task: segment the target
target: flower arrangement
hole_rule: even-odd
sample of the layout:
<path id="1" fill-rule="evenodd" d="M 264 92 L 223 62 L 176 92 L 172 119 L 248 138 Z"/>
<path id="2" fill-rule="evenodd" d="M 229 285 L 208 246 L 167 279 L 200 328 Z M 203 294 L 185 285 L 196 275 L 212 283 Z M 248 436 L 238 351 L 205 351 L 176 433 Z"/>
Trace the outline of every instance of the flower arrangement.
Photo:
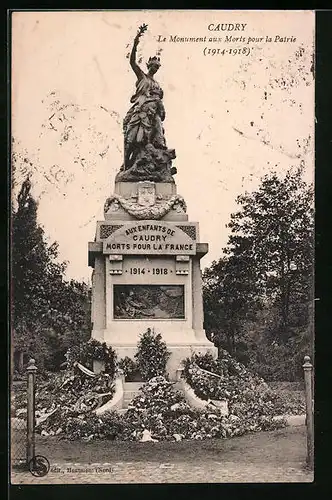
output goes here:
<path id="1" fill-rule="evenodd" d="M 231 414 L 242 419 L 259 419 L 262 417 L 267 418 L 289 413 L 303 413 L 303 408 L 300 404 L 297 409 L 289 403 L 288 399 L 270 388 L 262 378 L 252 373 L 243 365 L 235 360 L 226 351 L 222 351 L 222 359 L 215 360 L 209 355 L 202 355 L 194 354 L 191 358 L 187 358 L 184 363 L 184 367 L 183 376 L 188 384 L 192 387 L 196 395 L 202 399 L 227 400 L 230 413 Z M 216 377 L 211 374 L 217 374 L 221 377 Z"/>
<path id="2" fill-rule="evenodd" d="M 137 353 L 135 355 L 137 362 L 137 366 L 144 380 L 147 381 L 152 378 L 158 376 L 167 376 L 166 367 L 167 362 L 170 355 L 165 342 L 162 339 L 161 334 L 157 334 L 149 328 L 140 337 Z"/>
<path id="3" fill-rule="evenodd" d="M 66 378 L 61 384 L 55 384 L 47 411 L 52 413 L 56 404 L 61 403 L 60 407 L 44 422 L 37 426 L 37 431 L 51 435 L 60 434 L 69 439 L 108 439 L 136 441 L 141 439 L 145 430 L 149 431 L 153 439 L 162 440 L 167 440 L 224 438 L 241 435 L 248 432 L 277 429 L 284 426 L 286 422 L 273 420 L 273 413 L 269 407 L 265 405 L 265 412 L 250 413 L 243 410 L 240 399 L 238 408 L 234 402 L 229 416 L 224 416 L 218 408 L 209 405 L 202 410 L 191 408 L 186 402 L 182 393 L 174 389 L 174 384 L 162 376 L 153 377 L 142 386 L 138 394 L 131 402 L 126 413 L 122 415 L 114 411 L 97 416 L 92 410 L 96 407 L 96 393 L 91 394 L 91 385 L 97 391 L 112 390 L 106 382 L 107 374 L 101 374 L 93 384 L 92 379 L 86 379 L 82 386 L 75 378 L 71 379 Z M 82 387 L 80 393 L 85 396 L 77 398 L 78 387 Z M 257 404 L 257 397 L 253 403 Z M 38 401 L 43 400 L 39 396 Z"/>
<path id="4" fill-rule="evenodd" d="M 79 362 L 88 368 L 93 369 L 93 361 L 96 360 L 101 361 L 105 363 L 105 372 L 114 377 L 116 365 L 116 354 L 112 347 L 100 342 L 95 339 L 90 339 L 89 341 L 81 343 L 79 346 L 74 346 L 69 348 L 66 355 L 67 361 L 67 366 L 69 369 L 74 366 L 75 362 Z"/>
<path id="5" fill-rule="evenodd" d="M 215 400 L 228 399 L 229 416 L 224 416 L 219 407 L 208 404 L 203 410 L 191 408 L 186 402 L 183 393 L 174 389 L 174 383 L 169 381 L 165 375 L 151 376 L 152 370 L 166 372 L 167 350 L 160 337 L 149 331 L 142 335 L 143 341 L 137 355 L 139 364 L 127 357 L 120 360 L 119 364 L 129 375 L 138 364 L 142 370 L 143 359 L 147 360 L 147 352 L 151 355 L 150 363 L 144 374 L 147 380 L 129 405 L 126 413 L 120 414 L 114 411 L 97 416 L 93 410 L 114 396 L 114 376 L 104 372 L 94 376 L 79 370 L 72 360 L 72 368 L 63 373 L 55 375 L 49 382 L 37 382 L 36 401 L 37 432 L 46 435 L 59 435 L 68 439 L 108 439 L 136 441 L 141 439 L 144 432 L 148 431 L 154 440 L 166 440 L 226 438 L 263 430 L 272 430 L 286 426 L 285 420 L 276 420 L 273 416 L 296 412 L 287 399 L 277 392 L 269 388 L 265 382 L 232 358 L 226 352 L 220 360 L 215 360 L 209 355 L 196 354 L 185 360 L 183 376 L 199 397 Z M 105 352 L 94 342 L 87 352 L 104 356 Z M 298 407 L 299 413 L 303 413 L 303 408 Z M 154 359 L 152 353 L 160 353 Z"/>
<path id="6" fill-rule="evenodd" d="M 75 417 L 71 417 L 67 420 L 65 428 L 65 434 L 68 440 L 85 439 L 101 439 L 114 440 L 118 435 L 122 433 L 124 428 L 123 419 L 115 412 L 107 412 L 101 417 L 100 417 L 93 413 L 89 414 L 83 419 Z"/>
<path id="7" fill-rule="evenodd" d="M 37 419 L 36 432 L 44 435 L 67 434 L 67 424 L 70 422 L 78 422 L 83 425 L 86 420 L 90 421 L 95 409 L 113 398 L 115 390 L 113 379 L 109 373 L 101 373 L 93 377 L 89 376 L 74 368 L 73 370 L 69 370 L 64 374 L 57 375 L 51 384 L 48 383 L 37 386 L 36 395 L 36 415 Z"/>
<path id="8" fill-rule="evenodd" d="M 71 348 L 67 351 L 67 368 L 64 372 L 55 374 L 46 381 L 37 379 L 36 396 L 36 414 L 37 420 L 36 431 L 45 435 L 66 434 L 66 428 L 72 429 L 73 422 L 80 423 L 79 428 L 84 427 L 86 421 L 94 422 L 92 415 L 94 410 L 111 399 L 115 393 L 114 378 L 116 363 L 116 355 L 112 348 L 93 339 Z M 105 362 L 105 371 L 97 375 L 89 372 L 93 364 L 93 360 L 99 360 Z M 82 364 L 87 370 L 80 370 L 78 363 Z M 84 433 L 77 430 L 77 435 Z"/>
<path id="9" fill-rule="evenodd" d="M 151 432 L 152 437 L 159 440 L 174 439 L 171 434 L 170 424 L 174 418 L 183 412 L 191 414 L 193 413 L 190 407 L 185 403 L 183 395 L 178 391 L 174 390 L 173 383 L 168 381 L 164 376 L 157 376 L 149 379 L 141 388 L 138 394 L 131 402 L 126 413 L 123 418 L 125 425 L 125 429 L 120 438 L 126 440 L 139 440 L 142 436 L 144 430 L 147 429 Z"/>
<path id="10" fill-rule="evenodd" d="M 149 430 L 153 438 L 159 440 L 174 440 L 176 435 L 180 439 L 202 439 L 231 437 L 258 430 L 271 430 L 285 426 L 285 421 L 275 421 L 271 415 L 258 416 L 254 419 L 245 415 L 240 417 L 234 415 L 224 416 L 218 408 L 209 405 L 203 410 L 193 409 L 187 404 L 182 393 L 174 389 L 173 383 L 168 381 L 165 377 L 159 376 L 151 379 L 141 387 L 139 393 L 131 403 L 123 418 L 124 428 L 115 439 L 132 440 L 140 440 L 145 429 Z"/>
<path id="11" fill-rule="evenodd" d="M 137 376 L 139 371 L 138 368 L 137 363 L 132 359 L 127 356 L 124 356 L 126 357 L 120 359 L 118 363 L 118 368 L 122 370 L 126 381 L 134 381 L 135 377 L 136 376 Z"/>

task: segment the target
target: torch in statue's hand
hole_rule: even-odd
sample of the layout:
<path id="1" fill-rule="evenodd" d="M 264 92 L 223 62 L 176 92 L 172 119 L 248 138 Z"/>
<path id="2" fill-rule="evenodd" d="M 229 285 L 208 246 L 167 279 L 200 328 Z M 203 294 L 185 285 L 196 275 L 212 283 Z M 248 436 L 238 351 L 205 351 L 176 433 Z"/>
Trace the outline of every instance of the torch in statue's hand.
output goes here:
<path id="1" fill-rule="evenodd" d="M 140 27 L 139 25 L 138 34 L 137 32 L 138 36 L 140 36 L 147 30 L 148 26 L 148 25 L 143 23 Z"/>
<path id="2" fill-rule="evenodd" d="M 146 24 L 142 24 L 139 28 L 137 32 L 137 34 L 134 42 L 136 46 L 139 42 L 139 39 L 147 29 L 148 27 L 148 25 Z"/>

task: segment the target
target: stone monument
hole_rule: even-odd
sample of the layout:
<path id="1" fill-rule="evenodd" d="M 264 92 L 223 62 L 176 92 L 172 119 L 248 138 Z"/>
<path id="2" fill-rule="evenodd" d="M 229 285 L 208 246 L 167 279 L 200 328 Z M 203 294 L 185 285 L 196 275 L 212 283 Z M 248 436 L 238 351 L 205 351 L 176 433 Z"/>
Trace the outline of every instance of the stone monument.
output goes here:
<path id="1" fill-rule="evenodd" d="M 208 244 L 199 242 L 199 223 L 188 221 L 185 201 L 177 192 L 174 176 L 177 172 L 171 161 L 176 158 L 175 150 L 167 147 L 163 125 L 165 110 L 163 104 L 163 91 L 154 77 L 160 66 L 160 57 L 154 56 L 148 60 L 146 73 L 136 64 L 136 51 L 140 38 L 148 26 L 143 24 L 135 37 L 129 63 L 137 76 L 136 91 L 130 100 L 132 104 L 123 122 L 124 144 L 124 157 L 123 164 L 116 176 L 114 192 L 104 203 L 104 220 L 97 222 L 95 241 L 89 243 L 89 265 L 93 267 L 92 282 L 92 337 L 113 347 L 120 359 L 125 356 L 134 357 L 140 334 L 150 328 L 161 334 L 171 354 L 167 367 L 170 377 L 174 380 L 182 360 L 194 352 L 210 352 L 217 356 L 217 350 L 207 338 L 203 326 L 203 308 L 200 260 L 208 251 Z"/>

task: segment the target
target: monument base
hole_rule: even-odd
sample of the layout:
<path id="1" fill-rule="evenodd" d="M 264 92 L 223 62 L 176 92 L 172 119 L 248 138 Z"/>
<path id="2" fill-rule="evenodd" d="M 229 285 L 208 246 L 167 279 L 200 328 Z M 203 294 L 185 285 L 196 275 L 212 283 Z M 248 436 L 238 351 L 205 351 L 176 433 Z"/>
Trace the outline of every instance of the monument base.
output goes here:
<path id="1" fill-rule="evenodd" d="M 217 358 L 217 350 L 207 338 L 203 326 L 202 274 L 199 260 L 208 252 L 208 244 L 199 242 L 199 223 L 188 221 L 185 201 L 176 191 L 176 183 L 140 181 L 136 182 L 115 182 L 115 193 L 106 200 L 104 211 L 105 220 L 97 222 L 95 241 L 89 243 L 89 263 L 94 269 L 92 280 L 92 308 L 93 338 L 110 346 L 115 350 L 119 359 L 127 356 L 133 359 L 141 335 L 149 328 L 160 334 L 171 354 L 166 368 L 171 379 L 176 381 L 176 374 L 183 360 L 196 352 L 204 353 L 210 352 Z"/>
<path id="2" fill-rule="evenodd" d="M 176 329 L 173 324 L 173 328 L 163 329 L 156 328 L 155 331 L 162 334 L 162 340 L 166 342 L 168 350 L 171 354 L 167 364 L 167 373 L 172 381 L 177 381 L 177 372 L 181 367 L 182 362 L 188 357 L 191 357 L 193 353 L 197 353 L 204 354 L 208 352 L 212 354 L 214 358 L 217 358 L 218 351 L 214 344 L 207 339 L 203 329 L 200 333 L 190 329 Z M 137 334 L 137 325 L 130 325 L 126 324 L 126 336 L 121 330 L 103 331 L 92 331 L 92 337 L 102 342 L 106 342 L 116 352 L 118 360 L 127 356 L 134 360 L 134 355 L 136 354 L 139 337 Z M 146 329 L 139 330 L 143 333 Z M 151 324 L 149 328 L 153 328 Z"/>

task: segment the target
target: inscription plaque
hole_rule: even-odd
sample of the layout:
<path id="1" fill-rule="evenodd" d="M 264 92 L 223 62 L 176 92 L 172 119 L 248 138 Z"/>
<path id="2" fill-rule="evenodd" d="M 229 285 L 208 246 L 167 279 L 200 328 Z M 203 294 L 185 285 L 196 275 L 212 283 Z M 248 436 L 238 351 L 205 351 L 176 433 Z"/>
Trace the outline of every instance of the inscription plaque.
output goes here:
<path id="1" fill-rule="evenodd" d="M 103 240 L 103 252 L 106 254 L 133 254 L 142 255 L 155 254 L 176 255 L 195 255 L 196 251 L 196 241 L 180 228 L 176 226 L 163 221 L 152 221 L 146 222 L 135 221 L 129 222 L 110 234 L 107 238 Z"/>

